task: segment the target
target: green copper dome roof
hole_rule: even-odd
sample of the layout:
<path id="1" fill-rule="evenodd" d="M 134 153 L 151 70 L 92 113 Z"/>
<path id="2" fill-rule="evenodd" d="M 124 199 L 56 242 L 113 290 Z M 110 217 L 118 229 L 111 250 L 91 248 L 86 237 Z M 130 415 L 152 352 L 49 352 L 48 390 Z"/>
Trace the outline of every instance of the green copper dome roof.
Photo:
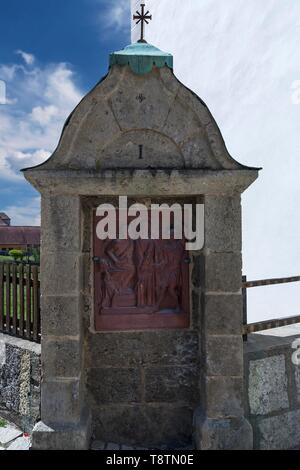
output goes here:
<path id="1" fill-rule="evenodd" d="M 110 54 L 110 66 L 117 65 L 129 65 L 134 73 L 141 75 L 151 72 L 153 65 L 160 68 L 167 66 L 172 69 L 173 67 L 173 58 L 172 54 L 167 53 L 147 43 L 135 43 L 128 46 L 124 49 Z"/>

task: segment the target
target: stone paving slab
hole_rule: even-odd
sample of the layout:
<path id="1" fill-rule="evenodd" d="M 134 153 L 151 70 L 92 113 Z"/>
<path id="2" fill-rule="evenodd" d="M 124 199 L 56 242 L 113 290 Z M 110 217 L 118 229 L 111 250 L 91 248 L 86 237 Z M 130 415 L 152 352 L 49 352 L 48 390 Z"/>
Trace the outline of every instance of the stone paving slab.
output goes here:
<path id="1" fill-rule="evenodd" d="M 5 446 L 22 435 L 24 433 L 14 426 L 10 424 L 8 424 L 4 427 L 0 428 L 0 445 Z"/>
<path id="2" fill-rule="evenodd" d="M 15 440 L 7 449 L 9 451 L 26 451 L 30 450 L 31 444 L 31 442 L 29 438 L 22 436 Z"/>
<path id="3" fill-rule="evenodd" d="M 114 443 L 106 443 L 102 441 L 94 441 L 91 446 L 91 450 L 105 450 L 110 451 L 114 450 L 119 451 L 168 451 L 172 450 L 181 451 L 190 451 L 195 450 L 193 446 L 189 446 L 184 448 L 176 449 L 171 449 L 166 446 L 164 446 L 160 449 L 156 448 L 150 448 L 136 447 L 132 446 L 132 447 L 126 445 L 122 445 Z"/>

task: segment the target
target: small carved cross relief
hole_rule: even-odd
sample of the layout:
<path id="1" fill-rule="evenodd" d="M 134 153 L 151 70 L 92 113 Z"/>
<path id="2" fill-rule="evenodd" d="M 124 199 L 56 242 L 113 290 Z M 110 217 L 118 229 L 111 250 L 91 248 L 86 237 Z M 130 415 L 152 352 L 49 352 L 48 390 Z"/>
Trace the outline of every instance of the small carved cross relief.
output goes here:
<path id="1" fill-rule="evenodd" d="M 136 98 L 141 104 L 145 99 L 146 101 L 146 97 L 141 93 L 142 94 L 139 94 Z"/>

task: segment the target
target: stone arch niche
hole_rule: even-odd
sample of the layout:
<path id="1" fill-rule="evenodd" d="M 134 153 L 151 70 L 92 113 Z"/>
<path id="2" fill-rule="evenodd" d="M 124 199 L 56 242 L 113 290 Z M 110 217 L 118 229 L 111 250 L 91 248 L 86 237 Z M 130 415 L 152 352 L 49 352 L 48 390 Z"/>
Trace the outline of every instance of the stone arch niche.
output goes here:
<path id="1" fill-rule="evenodd" d="M 220 132 L 206 105 L 197 96 L 178 81 L 173 72 L 169 55 L 157 50 L 161 60 L 153 65 L 152 46 L 137 44 L 127 47 L 125 63 L 123 51 L 112 55 L 109 73 L 79 104 L 66 123 L 57 149 L 47 162 L 37 167 L 24 170 L 24 175 L 42 195 L 42 254 L 41 258 L 42 322 L 42 422 L 37 425 L 33 437 L 35 449 L 88 449 L 92 433 L 97 440 L 144 447 L 165 445 L 171 448 L 184 447 L 193 441 L 197 449 L 247 449 L 252 447 L 252 428 L 244 416 L 242 318 L 241 194 L 258 177 L 258 170 L 242 166 L 229 155 Z M 94 222 L 95 209 L 103 202 L 116 204 L 120 196 L 127 196 L 129 201 L 147 203 L 156 202 L 205 204 L 205 247 L 200 251 L 191 253 L 185 292 L 189 299 L 188 322 L 181 326 L 144 328 L 132 325 L 129 330 L 97 331 L 95 300 L 97 287 L 95 281 Z M 143 67 L 148 61 L 152 65 L 144 72 Z"/>

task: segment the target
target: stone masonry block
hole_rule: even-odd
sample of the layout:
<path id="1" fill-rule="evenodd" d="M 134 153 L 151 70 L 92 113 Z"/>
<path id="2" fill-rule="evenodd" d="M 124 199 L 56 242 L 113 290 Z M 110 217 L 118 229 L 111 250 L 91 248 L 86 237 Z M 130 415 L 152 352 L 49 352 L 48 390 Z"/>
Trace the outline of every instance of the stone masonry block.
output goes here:
<path id="1" fill-rule="evenodd" d="M 299 424 L 300 420 L 300 410 L 295 410 L 277 416 L 269 417 L 259 420 L 258 425 L 260 436 L 260 450 L 286 450 L 299 448 L 300 444 L 300 428 Z"/>
<path id="2" fill-rule="evenodd" d="M 37 423 L 32 434 L 32 450 L 36 451 L 39 450 L 62 450 L 64 451 L 69 450 L 74 451 L 85 450 L 89 450 L 91 441 L 92 429 L 90 416 L 87 414 L 82 417 L 81 422 L 70 426 L 63 425 L 52 428 L 41 422 Z"/>
<path id="3" fill-rule="evenodd" d="M 93 410 L 93 415 L 95 435 L 96 439 L 124 444 L 152 448 L 165 446 L 169 449 L 180 447 L 191 444 L 192 436 L 193 408 L 188 406 L 176 405 L 158 405 L 137 404 L 133 405 L 127 405 L 101 406 Z"/>
<path id="4" fill-rule="evenodd" d="M 242 261 L 241 254 L 237 253 L 211 253 L 206 256 L 205 265 L 205 282 L 207 291 L 214 292 L 237 292 L 241 289 L 242 279 Z"/>
<path id="5" fill-rule="evenodd" d="M 141 373 L 139 369 L 115 369 L 109 368 L 107 369 L 90 369 L 88 375 L 88 382 L 87 387 L 91 397 L 93 398 L 94 403 L 134 403 L 142 401 L 142 390 Z"/>
<path id="6" fill-rule="evenodd" d="M 166 367 L 164 368 L 157 367 L 153 368 L 145 369 L 145 384 L 146 402 L 174 402 L 195 403 L 199 400 L 200 392 L 199 393 L 198 374 L 199 372 L 197 367 Z"/>
<path id="7" fill-rule="evenodd" d="M 138 333 L 134 332 L 122 333 L 112 333 L 90 334 L 88 342 L 89 346 L 87 357 L 87 362 L 90 367 L 99 368 L 103 367 L 128 368 L 144 365 L 145 367 L 158 365 L 159 366 L 176 366 L 197 364 L 199 357 L 199 338 L 197 332 L 191 331 L 173 331 L 162 330 L 158 331 L 147 331 Z"/>
<path id="8" fill-rule="evenodd" d="M 43 422 L 50 426 L 55 426 L 59 424 L 68 425 L 77 424 L 80 420 L 82 409 L 82 395 L 81 384 L 79 380 L 44 381 L 42 382 L 41 395 L 42 405 L 41 416 Z"/>
<path id="9" fill-rule="evenodd" d="M 61 378 L 78 378 L 81 372 L 81 354 L 82 344 L 80 340 L 72 340 L 68 339 L 56 340 L 52 340 L 49 338 L 44 338 L 42 344 L 42 363 L 43 373 L 46 379 Z"/>
<path id="10" fill-rule="evenodd" d="M 300 365 L 296 366 L 295 367 L 295 378 L 296 382 L 297 394 L 298 401 L 300 404 Z"/>
<path id="11" fill-rule="evenodd" d="M 61 336 L 77 336 L 80 334 L 81 326 L 80 311 L 79 313 L 80 298 L 77 296 L 65 296 L 61 297 L 53 296 L 54 297 L 43 296 L 41 300 L 42 322 L 42 331 L 43 335 L 60 337 Z"/>
<path id="12" fill-rule="evenodd" d="M 192 282 L 193 284 L 196 288 L 203 286 L 204 286 L 205 272 L 205 260 L 204 255 L 198 255 L 200 256 L 194 256 L 193 259 Z"/>
<path id="13" fill-rule="evenodd" d="M 211 376 L 243 376 L 243 342 L 241 336 L 224 336 L 208 336 L 206 342 L 206 354 L 207 374 Z"/>
<path id="14" fill-rule="evenodd" d="M 42 295 L 55 296 L 65 295 L 70 296 L 78 295 L 79 287 L 79 258 L 77 253 L 62 253 L 56 252 L 50 253 L 43 252 L 41 259 L 41 287 Z"/>
<path id="15" fill-rule="evenodd" d="M 206 330 L 207 334 L 212 335 L 224 334 L 227 335 L 242 335 L 242 313 L 243 303 L 241 295 L 205 295 L 205 314 Z"/>
<path id="16" fill-rule="evenodd" d="M 205 196 L 205 247 L 214 252 L 240 252 L 242 247 L 241 204 L 241 199 L 239 194 L 233 197 L 227 196 Z"/>
<path id="17" fill-rule="evenodd" d="M 72 197 L 62 195 L 42 197 L 42 241 L 43 249 L 49 251 L 66 251 L 70 252 L 79 251 L 81 242 L 80 237 L 81 232 L 80 227 L 80 200 L 79 196 Z"/>
<path id="18" fill-rule="evenodd" d="M 225 418 L 210 419 L 196 412 L 194 418 L 194 436 L 197 450 L 253 450 L 253 431 L 251 425 L 244 417 L 234 418 Z"/>
<path id="19" fill-rule="evenodd" d="M 279 356 L 267 357 L 260 360 L 250 361 L 249 370 L 249 398 L 251 415 L 265 415 L 269 413 L 286 409 L 289 407 L 287 374 L 286 373 L 285 358 L 283 354 Z"/>
<path id="20" fill-rule="evenodd" d="M 206 377 L 206 412 L 208 417 L 212 418 L 216 417 L 218 418 L 222 417 L 243 416 L 244 412 L 243 395 L 243 377 Z"/>

